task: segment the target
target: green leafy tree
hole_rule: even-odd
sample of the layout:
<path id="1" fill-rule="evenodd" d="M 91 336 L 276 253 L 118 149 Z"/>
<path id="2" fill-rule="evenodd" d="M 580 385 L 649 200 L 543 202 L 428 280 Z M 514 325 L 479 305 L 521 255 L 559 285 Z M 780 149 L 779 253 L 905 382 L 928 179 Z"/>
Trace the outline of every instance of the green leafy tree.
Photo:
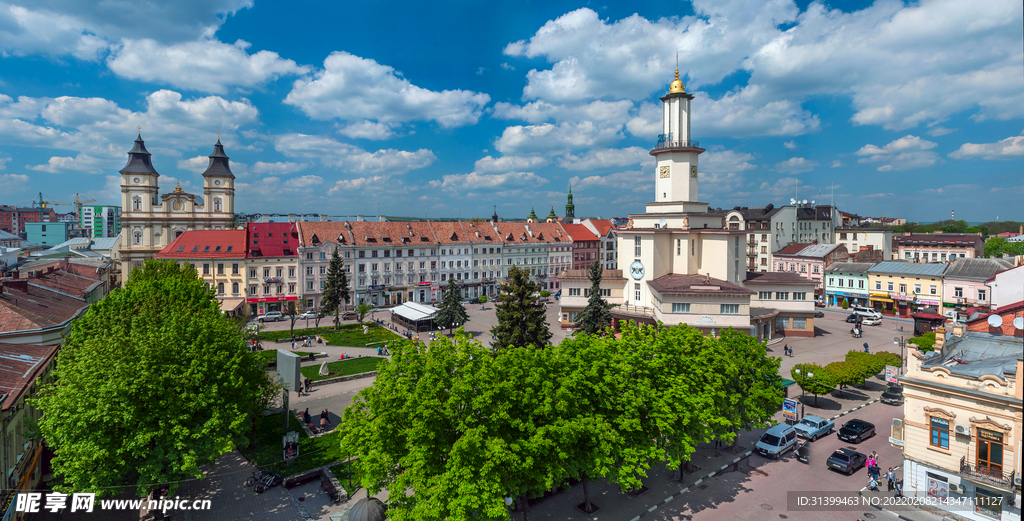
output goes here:
<path id="1" fill-rule="evenodd" d="M 993 237 L 984 242 L 984 254 L 986 258 L 1000 257 L 1004 254 L 1004 249 L 1008 243 L 1004 237 Z"/>
<path id="2" fill-rule="evenodd" d="M 575 322 L 577 329 L 588 334 L 599 334 L 611 326 L 611 309 L 613 305 L 605 301 L 601 296 L 601 282 L 603 270 L 599 261 L 596 260 L 588 266 L 588 277 L 591 283 L 588 302 L 586 307 L 578 313 Z"/>
<path id="3" fill-rule="evenodd" d="M 936 339 L 935 338 L 935 332 L 927 332 L 918 337 L 913 337 L 908 340 L 908 344 L 914 344 L 923 352 L 929 352 L 933 350 Z"/>
<path id="4" fill-rule="evenodd" d="M 47 385 L 36 403 L 43 413 L 40 423 L 41 433 L 56 453 L 52 466 L 63 491 L 92 491 L 101 496 L 116 494 L 127 487 L 142 496 L 169 483 L 172 489 L 182 480 L 203 477 L 202 465 L 211 465 L 222 455 L 247 442 L 245 437 L 278 389 L 255 358 L 246 353 L 244 331 L 222 315 L 214 294 L 190 267 L 179 266 L 175 261 L 149 261 L 133 271 L 126 285 L 90 307 L 83 317 L 75 321 L 62 347 L 54 383 Z"/>
<path id="5" fill-rule="evenodd" d="M 860 365 L 855 362 L 847 361 L 838 361 L 830 363 L 825 366 L 826 370 L 835 376 L 840 394 L 846 386 L 850 385 L 863 386 L 863 372 Z"/>
<path id="6" fill-rule="evenodd" d="M 841 305 L 844 310 L 848 309 L 849 305 L 848 300 L 845 298 L 843 298 Z"/>
<path id="7" fill-rule="evenodd" d="M 884 351 L 873 353 L 874 357 L 878 358 L 883 366 L 887 366 L 902 367 L 902 359 L 900 354 Z"/>
<path id="8" fill-rule="evenodd" d="M 860 368 L 864 379 L 868 379 L 877 375 L 884 370 L 885 364 L 882 360 L 872 354 L 859 351 L 852 350 L 847 353 L 845 360 L 856 363 Z"/>
<path id="9" fill-rule="evenodd" d="M 814 395 L 816 405 L 818 395 L 827 394 L 836 388 L 838 382 L 836 376 L 821 366 L 814 364 L 798 364 L 791 369 L 791 374 L 792 378 L 803 391 Z"/>
<path id="10" fill-rule="evenodd" d="M 367 314 L 373 311 L 373 307 L 369 304 L 365 303 L 361 303 L 355 307 L 354 311 L 356 314 L 358 322 L 361 324 L 365 318 Z"/>
<path id="11" fill-rule="evenodd" d="M 485 295 L 481 295 L 477 300 L 482 304 L 484 304 L 487 302 L 487 298 Z"/>
<path id="12" fill-rule="evenodd" d="M 491 346 L 495 349 L 503 349 L 510 346 L 527 347 L 525 346 L 542 347 L 547 345 L 552 335 L 547 326 L 544 306 L 535 295 L 538 291 L 539 285 L 530 281 L 529 271 L 513 266 L 509 269 L 507 282 L 500 286 L 499 302 L 496 306 L 497 325 L 490 330 L 495 339 Z"/>
<path id="13" fill-rule="evenodd" d="M 541 292 L 540 290 L 540 295 L 542 298 L 546 298 L 551 296 L 551 292 L 547 290 L 542 290 Z"/>
<path id="14" fill-rule="evenodd" d="M 321 299 L 321 308 L 323 312 L 334 316 L 335 329 L 340 328 L 340 314 L 350 299 L 347 276 L 344 271 L 344 266 L 337 247 L 335 247 L 327 271 Z"/>
<path id="15" fill-rule="evenodd" d="M 468 319 L 468 314 L 463 304 L 462 300 L 460 287 L 455 280 L 450 280 L 445 288 L 443 294 L 442 301 L 435 316 L 435 324 L 442 326 L 440 327 L 448 326 L 450 330 L 465 323 Z"/>
<path id="16" fill-rule="evenodd" d="M 394 494 L 389 501 L 388 518 L 397 521 L 436 521 L 456 519 L 508 520 L 508 512 L 502 499 L 508 495 L 524 499 L 541 495 L 564 481 L 560 452 L 565 448 L 550 427 L 552 417 L 575 398 L 558 389 L 566 370 L 548 351 L 529 348 L 510 348 L 494 354 L 459 330 L 453 339 L 440 338 L 428 347 L 403 341 L 395 345 L 391 359 L 378 366 L 380 374 L 371 387 L 361 390 L 344 414 L 342 447 L 357 458 L 353 463 L 362 484 L 372 496 L 382 490 L 410 490 L 411 494 Z"/>

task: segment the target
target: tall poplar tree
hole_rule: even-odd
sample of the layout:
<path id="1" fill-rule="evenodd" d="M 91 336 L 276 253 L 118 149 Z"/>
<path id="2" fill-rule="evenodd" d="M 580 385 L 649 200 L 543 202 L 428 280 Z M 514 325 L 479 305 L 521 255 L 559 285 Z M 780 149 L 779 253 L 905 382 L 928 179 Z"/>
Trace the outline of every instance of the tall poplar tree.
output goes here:
<path id="1" fill-rule="evenodd" d="M 451 331 L 457 325 L 464 324 L 468 319 L 468 314 L 463 304 L 460 290 L 458 285 L 455 280 L 449 280 L 449 284 L 445 287 L 442 301 L 435 316 L 435 323 L 441 327 L 448 326 Z"/>
<path id="2" fill-rule="evenodd" d="M 577 315 L 575 322 L 577 329 L 588 334 L 599 334 L 612 325 L 610 309 L 614 306 L 603 299 L 600 294 L 603 269 L 599 260 L 595 260 L 588 268 L 588 277 L 591 282 L 587 306 Z"/>
<path id="3" fill-rule="evenodd" d="M 494 337 L 492 349 L 503 349 L 510 346 L 525 347 L 546 347 L 552 335 L 547 326 L 544 306 L 536 295 L 539 291 L 539 285 L 530 281 L 528 270 L 512 266 L 509 270 L 507 283 L 500 285 L 499 302 L 496 306 L 497 325 L 490 330 Z"/>

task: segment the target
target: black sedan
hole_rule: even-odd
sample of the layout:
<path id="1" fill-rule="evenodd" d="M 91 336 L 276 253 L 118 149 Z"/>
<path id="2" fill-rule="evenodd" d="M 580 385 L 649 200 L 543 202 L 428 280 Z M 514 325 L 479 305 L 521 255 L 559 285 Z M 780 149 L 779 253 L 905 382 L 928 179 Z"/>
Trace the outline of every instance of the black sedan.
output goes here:
<path id="1" fill-rule="evenodd" d="M 847 422 L 838 432 L 838 438 L 846 442 L 858 443 L 875 435 L 875 427 L 872 423 L 858 419 L 854 419 Z"/>
<path id="2" fill-rule="evenodd" d="M 824 313 L 821 311 L 817 311 L 814 316 L 816 317 L 814 318 L 822 318 L 824 317 Z"/>
<path id="3" fill-rule="evenodd" d="M 866 455 L 850 449 L 842 448 L 835 451 L 827 460 L 826 464 L 828 468 L 843 472 L 850 476 L 853 473 L 859 468 L 865 466 L 866 462 Z"/>
<path id="4" fill-rule="evenodd" d="M 855 323 L 861 321 L 861 319 L 858 315 L 854 314 L 850 314 L 846 317 L 845 321 L 848 323 Z"/>
<path id="5" fill-rule="evenodd" d="M 880 396 L 880 402 L 891 405 L 902 405 L 904 400 L 903 395 L 903 390 L 902 386 L 892 385 Z"/>

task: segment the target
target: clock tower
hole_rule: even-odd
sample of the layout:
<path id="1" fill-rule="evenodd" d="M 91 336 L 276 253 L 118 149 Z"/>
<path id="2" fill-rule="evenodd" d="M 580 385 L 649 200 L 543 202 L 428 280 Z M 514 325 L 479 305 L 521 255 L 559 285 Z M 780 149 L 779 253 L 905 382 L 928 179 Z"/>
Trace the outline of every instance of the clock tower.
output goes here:
<path id="1" fill-rule="evenodd" d="M 648 210 L 660 213 L 657 209 L 658 203 L 694 203 L 698 201 L 698 155 L 705 150 L 700 148 L 697 142 L 690 139 L 690 103 L 694 96 L 686 92 L 677 67 L 674 80 L 670 85 L 670 92 L 660 99 L 663 103 L 663 132 L 659 137 L 657 144 L 650 154 L 656 158 L 655 184 L 656 190 L 655 205 Z"/>

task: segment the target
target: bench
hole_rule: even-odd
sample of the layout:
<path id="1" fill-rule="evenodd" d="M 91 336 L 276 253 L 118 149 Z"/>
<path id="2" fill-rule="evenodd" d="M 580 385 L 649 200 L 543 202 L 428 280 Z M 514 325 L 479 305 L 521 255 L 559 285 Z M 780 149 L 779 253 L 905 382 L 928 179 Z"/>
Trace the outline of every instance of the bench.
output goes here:
<path id="1" fill-rule="evenodd" d="M 332 501 L 336 502 L 340 500 L 340 495 L 338 491 L 329 478 L 325 475 L 321 475 L 321 485 L 325 492 L 328 494 Z"/>
<path id="2" fill-rule="evenodd" d="M 320 470 L 312 470 L 289 478 L 284 481 L 284 487 L 287 489 L 312 481 L 320 477 Z"/>

